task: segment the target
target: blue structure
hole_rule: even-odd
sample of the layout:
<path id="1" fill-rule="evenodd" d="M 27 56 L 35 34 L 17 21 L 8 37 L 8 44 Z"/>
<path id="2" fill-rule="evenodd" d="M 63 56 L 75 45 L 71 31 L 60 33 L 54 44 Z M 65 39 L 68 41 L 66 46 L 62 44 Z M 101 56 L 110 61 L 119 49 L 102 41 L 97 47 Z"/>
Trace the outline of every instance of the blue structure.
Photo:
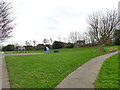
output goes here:
<path id="1" fill-rule="evenodd" d="M 50 48 L 46 47 L 46 50 L 49 51 L 49 49 Z"/>
<path id="2" fill-rule="evenodd" d="M 47 51 L 46 47 L 44 47 L 44 51 Z"/>
<path id="3" fill-rule="evenodd" d="M 44 49 L 45 53 L 46 51 L 49 52 L 51 50 L 47 47 L 44 47 Z"/>

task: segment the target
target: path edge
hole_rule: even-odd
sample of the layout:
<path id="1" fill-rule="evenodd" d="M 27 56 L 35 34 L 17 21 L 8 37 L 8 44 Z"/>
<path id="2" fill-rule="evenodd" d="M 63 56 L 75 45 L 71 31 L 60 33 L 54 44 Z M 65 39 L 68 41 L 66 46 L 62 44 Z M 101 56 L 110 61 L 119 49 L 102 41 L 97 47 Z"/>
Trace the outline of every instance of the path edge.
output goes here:
<path id="1" fill-rule="evenodd" d="M 55 89 L 57 88 L 61 88 L 63 87 L 59 87 L 62 82 L 70 75 L 76 71 L 80 68 L 81 68 L 81 66 L 83 66 L 86 62 L 87 63 L 86 61 L 83 65 L 82 63 L 82 65 L 70 73 L 57 85 L 56 84 Z M 116 52 L 117 55 L 119 52 L 120 54 L 120 50 L 117 50 L 117 51 L 109 53 L 103 55 L 99 55 L 102 56 L 114 53 Z M 97 77 L 96 78 L 93 84 L 94 86 L 94 88 L 90 88 L 92 89 L 95 89 L 95 81 L 96 81 Z M 88 62 L 92 60 L 93 59 L 99 57 L 98 55 L 97 57 L 95 57 L 89 60 Z M 105 59 L 104 61 L 108 58 L 114 55 L 116 55 L 114 54 L 110 56 Z M 102 66 L 101 64 L 101 66 L 99 70 L 100 71 L 100 70 Z M 97 75 L 98 77 L 99 71 Z M 103 64 L 105 62 L 101 63 Z M 65 88 L 66 88 L 66 87 L 65 86 Z"/>
<path id="2" fill-rule="evenodd" d="M 5 59 L 4 52 L 2 52 L 2 88 L 10 88 L 10 83 L 9 80 L 10 82 L 8 75 L 8 71 Z"/>
<path id="3" fill-rule="evenodd" d="M 105 61 L 104 59 L 104 62 L 103 62 L 99 71 L 97 75 L 97 77 L 94 82 L 94 87 L 97 88 L 95 87 L 96 81 L 97 79 L 99 74 L 102 67 L 103 63 L 109 58 L 117 54 L 118 54 L 118 59 L 119 61 L 119 58 L 120 50 L 114 52 L 118 52 L 117 53 L 107 58 L 106 59 Z M 113 51 L 112 53 L 114 53 Z M 120 62 L 118 62 L 118 63 L 119 63 Z"/>

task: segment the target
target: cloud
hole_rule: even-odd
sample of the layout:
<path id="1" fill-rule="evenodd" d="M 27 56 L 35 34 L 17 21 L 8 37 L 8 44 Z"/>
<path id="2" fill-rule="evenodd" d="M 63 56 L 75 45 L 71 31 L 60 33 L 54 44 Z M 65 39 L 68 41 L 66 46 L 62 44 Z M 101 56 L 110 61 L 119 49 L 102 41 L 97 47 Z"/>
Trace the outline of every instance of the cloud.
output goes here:
<path id="1" fill-rule="evenodd" d="M 90 14 L 94 11 L 104 10 L 108 9 L 117 8 L 117 4 L 119 0 L 8 0 L 12 2 L 14 9 L 13 8 L 14 15 L 16 18 L 16 22 L 17 24 L 14 30 L 14 37 L 8 40 L 9 42 L 9 40 L 16 41 L 14 40 L 21 41 L 30 40 L 35 39 L 42 43 L 43 39 L 46 38 L 52 38 L 56 41 L 59 34 L 62 37 L 68 37 L 69 33 L 72 31 L 80 31 L 81 33 L 85 32 L 87 28 L 87 24 L 86 20 L 89 14 Z"/>

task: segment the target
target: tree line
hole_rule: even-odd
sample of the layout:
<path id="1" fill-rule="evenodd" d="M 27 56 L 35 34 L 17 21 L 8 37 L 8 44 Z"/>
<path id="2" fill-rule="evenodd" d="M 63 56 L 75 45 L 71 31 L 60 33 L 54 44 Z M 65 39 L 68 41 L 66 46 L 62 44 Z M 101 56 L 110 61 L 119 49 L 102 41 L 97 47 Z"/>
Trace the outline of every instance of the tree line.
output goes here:
<path id="1" fill-rule="evenodd" d="M 67 43 L 59 41 L 54 41 L 52 45 L 50 44 L 41 44 L 31 45 L 27 40 L 26 45 L 22 46 L 25 47 L 26 50 L 41 50 L 45 48 L 43 47 L 47 47 L 46 46 L 51 49 L 55 49 L 66 48 L 72 48 L 78 46 L 77 44 L 73 43 Z M 5 46 L 2 47 L 2 51 L 17 51 L 20 46 L 21 48 L 21 45 L 20 45 L 16 43 L 17 44 L 9 44 Z M 83 46 L 83 45 L 82 44 L 82 46 Z"/>

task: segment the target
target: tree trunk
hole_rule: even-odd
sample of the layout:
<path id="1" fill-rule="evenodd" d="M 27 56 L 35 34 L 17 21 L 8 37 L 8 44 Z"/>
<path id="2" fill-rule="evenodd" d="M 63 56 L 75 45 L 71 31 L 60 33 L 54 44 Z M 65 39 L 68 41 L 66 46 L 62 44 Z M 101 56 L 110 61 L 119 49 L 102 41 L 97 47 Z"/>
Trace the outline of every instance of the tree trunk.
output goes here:
<path id="1" fill-rule="evenodd" d="M 104 44 L 101 44 L 100 47 L 100 51 L 102 51 L 103 53 L 104 49 Z"/>

